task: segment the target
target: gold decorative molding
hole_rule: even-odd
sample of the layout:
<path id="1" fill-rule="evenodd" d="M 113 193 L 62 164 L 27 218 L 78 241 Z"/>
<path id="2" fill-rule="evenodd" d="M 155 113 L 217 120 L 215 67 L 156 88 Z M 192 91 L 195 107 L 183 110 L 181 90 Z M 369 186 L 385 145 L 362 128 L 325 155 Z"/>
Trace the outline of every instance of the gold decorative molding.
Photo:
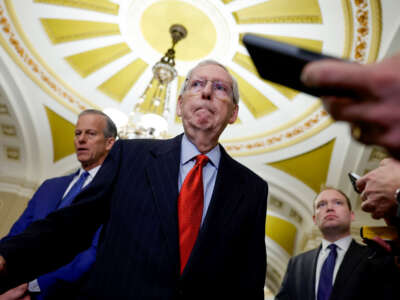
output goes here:
<path id="1" fill-rule="evenodd" d="M 65 119 L 47 107 L 44 106 L 50 126 L 51 133 L 53 145 L 53 162 L 56 162 L 66 157 L 75 153 L 74 142 L 73 144 L 74 139 L 75 125 Z"/>
<path id="2" fill-rule="evenodd" d="M 120 43 L 91 50 L 72 55 L 65 58 L 72 68 L 83 77 L 86 77 L 96 71 L 110 63 L 127 54 L 131 52 L 131 50 L 127 44 L 123 42 L 124 43 Z"/>
<path id="3" fill-rule="evenodd" d="M 58 76 L 52 70 L 36 51 L 26 35 L 17 17 L 14 6 L 11 0 L 3 0 L 6 10 L 0 2 L 0 29 L 0 43 L 11 58 L 31 80 L 37 84 L 42 90 L 59 103 L 75 113 L 79 112 L 90 107 L 100 109 L 97 105 L 80 95 Z M 12 22 L 8 19 L 10 18 Z"/>
<path id="4" fill-rule="evenodd" d="M 345 35 L 344 44 L 342 57 L 348 59 L 350 58 L 353 41 L 354 29 L 353 15 L 352 10 L 352 6 L 350 2 L 350 0 L 342 0 L 342 5 L 344 17 L 344 24 L 345 28 L 344 33 Z"/>
<path id="5" fill-rule="evenodd" d="M 381 41 L 382 22 L 381 17 L 382 14 L 380 0 L 353 0 L 355 9 L 355 41 L 353 59 L 361 63 L 373 62 L 377 58 Z"/>
<path id="6" fill-rule="evenodd" d="M 259 3 L 249 7 L 241 9 L 233 13 L 234 18 L 238 24 L 270 23 L 315 23 L 322 24 L 322 18 L 318 0 L 299 0 L 295 1 L 289 0 L 270 0 L 270 1 Z"/>
<path id="7" fill-rule="evenodd" d="M 289 255 L 293 255 L 295 239 L 297 234 L 297 230 L 296 226 L 286 220 L 280 218 L 272 215 L 267 215 L 266 226 L 266 235 L 273 240 L 283 248 Z"/>
<path id="8" fill-rule="evenodd" d="M 268 204 L 274 206 L 276 208 L 281 209 L 284 205 L 284 203 L 280 200 L 274 197 L 270 196 L 268 203 L 269 202 Z"/>
<path id="9" fill-rule="evenodd" d="M 311 151 L 306 152 L 293 157 L 267 164 L 290 175 L 302 182 L 317 193 L 319 192 L 321 185 L 325 184 L 328 174 L 332 154 L 335 142 L 335 139 L 327 143 L 316 148 Z"/>
<path id="10" fill-rule="evenodd" d="M 367 0 L 353 0 L 356 7 L 356 13 L 355 18 L 357 22 L 356 24 L 357 30 L 356 29 L 357 34 L 356 41 L 354 57 L 356 61 L 363 62 L 365 59 L 368 42 L 367 39 L 370 31 L 369 24 L 369 12 Z"/>
<path id="11" fill-rule="evenodd" d="M 51 41 L 55 44 L 97 37 L 102 36 L 116 35 L 120 34 L 119 25 L 110 23 L 78 20 L 59 19 L 44 18 L 40 19 L 40 20 L 47 34 Z"/>
<path id="12" fill-rule="evenodd" d="M 259 154 L 277 150 L 297 143 L 319 132 L 328 126 L 333 123 L 333 121 L 325 110 L 321 109 L 310 115 L 298 123 L 294 124 L 292 127 L 288 127 L 286 130 L 278 131 L 274 134 L 267 134 L 261 137 L 252 139 L 253 140 L 247 139 L 242 142 L 226 141 L 222 141 L 225 148 L 232 156 L 246 156 Z"/>
<path id="13" fill-rule="evenodd" d="M 13 125 L 5 124 L 1 124 L 1 128 L 3 135 L 11 137 L 16 137 L 17 135 L 17 131 L 15 126 Z"/>
<path id="14" fill-rule="evenodd" d="M 116 15 L 118 15 L 119 5 L 107 0 L 34 0 L 34 2 L 39 3 L 53 4 L 54 5 L 65 6 L 83 9 L 89 10 Z"/>
<path id="15" fill-rule="evenodd" d="M 239 91 L 240 95 L 240 98 L 254 117 L 257 118 L 263 117 L 274 112 L 278 110 L 278 107 L 269 99 L 245 79 L 237 73 L 232 70 L 228 68 L 230 72 L 237 80 L 238 84 L 241 88 Z"/>
<path id="16" fill-rule="evenodd" d="M 0 103 L 0 115 L 10 115 L 7 105 L 3 103 Z"/>
<path id="17" fill-rule="evenodd" d="M 290 211 L 289 216 L 294 219 L 294 220 L 300 224 L 303 222 L 303 218 L 302 217 L 296 210 L 292 208 Z"/>
<path id="18" fill-rule="evenodd" d="M 146 62 L 139 58 L 128 65 L 112 76 L 106 81 L 101 84 L 98 88 L 99 90 L 111 98 L 117 101 L 121 102 L 125 96 L 129 91 L 133 85 L 139 78 L 141 76 L 148 66 Z"/>
<path id="19" fill-rule="evenodd" d="M 20 149 L 17 147 L 9 146 L 5 146 L 6 157 L 11 160 L 18 161 L 20 160 Z"/>
<path id="20" fill-rule="evenodd" d="M 372 28 L 371 43 L 370 50 L 367 63 L 368 62 L 372 62 L 376 61 L 377 58 L 379 53 L 379 49 L 381 44 L 382 28 L 382 15 L 381 0 L 370 0 L 371 10 L 371 15 L 373 24 Z"/>
<path id="21" fill-rule="evenodd" d="M 42 68 L 41 64 L 36 61 L 25 47 L 23 43 L 19 40 L 18 36 L 14 31 L 11 23 L 8 18 L 4 9 L 0 2 L 0 29 L 0 44 L 13 60 L 22 70 L 25 74 L 29 77 L 51 97 L 61 104 L 65 105 L 69 109 L 77 113 L 81 110 L 88 108 L 88 106 L 84 105 L 58 84 L 58 82 Z M 4 0 L 7 7 L 11 5 L 10 1 Z"/>

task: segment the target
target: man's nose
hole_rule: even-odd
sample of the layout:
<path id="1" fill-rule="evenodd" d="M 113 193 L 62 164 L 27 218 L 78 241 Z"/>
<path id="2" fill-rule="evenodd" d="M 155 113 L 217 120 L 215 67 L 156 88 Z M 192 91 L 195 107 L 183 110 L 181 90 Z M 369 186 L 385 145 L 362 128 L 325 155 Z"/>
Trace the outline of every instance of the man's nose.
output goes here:
<path id="1" fill-rule="evenodd" d="M 202 90 L 202 98 L 204 99 L 211 100 L 212 93 L 213 91 L 213 86 L 212 81 L 207 81 L 206 84 Z"/>
<path id="2" fill-rule="evenodd" d="M 328 203 L 327 206 L 327 210 L 330 211 L 334 210 L 334 204 L 330 203 Z"/>
<path id="3" fill-rule="evenodd" d="M 78 142 L 81 143 L 85 142 L 86 140 L 86 135 L 85 134 L 81 134 L 76 138 L 78 138 Z"/>

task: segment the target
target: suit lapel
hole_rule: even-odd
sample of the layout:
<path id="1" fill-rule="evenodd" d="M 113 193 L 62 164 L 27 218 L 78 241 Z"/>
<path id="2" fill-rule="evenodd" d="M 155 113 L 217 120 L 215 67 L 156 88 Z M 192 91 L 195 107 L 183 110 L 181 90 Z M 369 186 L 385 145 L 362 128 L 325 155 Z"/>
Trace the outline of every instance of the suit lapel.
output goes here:
<path id="1" fill-rule="evenodd" d="M 182 134 L 173 139 L 158 143 L 154 148 L 150 150 L 150 157 L 148 165 L 146 169 L 147 176 L 154 196 L 155 205 L 157 209 L 171 254 L 175 258 L 179 252 L 178 227 L 177 207 L 178 191 L 178 180 L 181 142 Z"/>
<path id="2" fill-rule="evenodd" d="M 340 289 L 341 287 L 346 286 L 346 284 L 352 275 L 352 273 L 360 263 L 364 259 L 367 254 L 363 247 L 358 244 L 353 240 L 352 241 L 349 248 L 346 253 L 338 271 L 335 281 L 334 288 L 332 292 L 333 295 L 334 290 Z"/>
<path id="3" fill-rule="evenodd" d="M 237 172 L 237 168 L 235 168 L 234 162 L 221 146 L 221 159 L 211 200 L 204 223 L 201 229 L 199 237 L 200 241 L 209 229 L 210 225 L 216 222 L 220 222 L 222 226 L 227 223 L 232 216 L 238 205 L 243 198 L 243 187 L 244 181 L 240 172 Z M 222 214 L 217 214 L 222 211 L 225 212 Z"/>
<path id="4" fill-rule="evenodd" d="M 322 246 L 320 246 L 312 251 L 311 254 L 305 263 L 306 268 L 303 269 L 306 270 L 305 276 L 306 280 L 308 283 L 306 289 L 307 296 L 303 299 L 315 299 L 316 283 L 316 274 L 317 262 L 319 253 L 321 250 Z M 312 267 L 307 267 L 310 266 Z"/>
<path id="5" fill-rule="evenodd" d="M 37 213 L 35 219 L 40 219 L 44 218 L 51 212 L 57 209 L 62 200 L 64 194 L 68 186 L 73 179 L 76 173 L 70 175 L 57 178 L 55 182 L 50 186 L 51 190 L 47 191 L 48 197 L 41 199 L 48 199 L 48 201 L 40 201 L 40 208 Z"/>
<path id="6" fill-rule="evenodd" d="M 209 247 L 212 241 L 206 239 L 213 235 L 207 233 L 218 228 L 224 228 L 224 225 L 229 221 L 241 200 L 243 199 L 243 181 L 241 173 L 238 172 L 234 162 L 221 146 L 221 157 L 213 193 L 211 199 L 204 222 L 202 226 L 182 276 L 186 275 L 196 263 L 197 259 L 201 252 L 201 247 Z"/>

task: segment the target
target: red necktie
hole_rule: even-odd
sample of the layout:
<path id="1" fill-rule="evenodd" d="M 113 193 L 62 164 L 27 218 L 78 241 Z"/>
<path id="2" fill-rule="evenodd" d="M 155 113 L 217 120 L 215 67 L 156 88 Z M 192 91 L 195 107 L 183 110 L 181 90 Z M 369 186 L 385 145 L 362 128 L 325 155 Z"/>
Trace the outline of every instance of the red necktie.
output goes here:
<path id="1" fill-rule="evenodd" d="M 196 157 L 196 163 L 187 175 L 182 185 L 178 199 L 178 214 L 179 232 L 180 254 L 181 274 L 187 262 L 197 237 L 200 228 L 204 203 L 203 194 L 203 188 L 202 171 L 203 167 L 209 160 L 207 156 L 201 154 Z"/>

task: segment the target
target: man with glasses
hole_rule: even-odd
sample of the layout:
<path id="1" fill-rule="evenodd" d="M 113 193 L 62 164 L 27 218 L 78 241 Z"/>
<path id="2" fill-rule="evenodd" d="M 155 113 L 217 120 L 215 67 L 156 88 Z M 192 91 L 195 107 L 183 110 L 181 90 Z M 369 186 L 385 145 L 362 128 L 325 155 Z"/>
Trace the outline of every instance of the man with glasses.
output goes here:
<path id="1" fill-rule="evenodd" d="M 224 66 L 214 61 L 203 61 L 189 73 L 177 102 L 177 113 L 182 119 L 185 133 L 169 140 L 120 140 L 115 144 L 91 186 L 78 196 L 77 204 L 50 216 L 43 222 L 35 224 L 20 236 L 0 244 L 0 277 L 0 285 L 15 285 L 57 266 L 86 246 L 98 225 L 104 223 L 104 236 L 97 252 L 97 259 L 88 280 L 88 285 L 80 292 L 79 299 L 263 299 L 266 268 L 265 225 L 268 187 L 266 182 L 230 157 L 218 142 L 220 136 L 227 125 L 236 122 L 239 96 L 237 83 Z"/>

